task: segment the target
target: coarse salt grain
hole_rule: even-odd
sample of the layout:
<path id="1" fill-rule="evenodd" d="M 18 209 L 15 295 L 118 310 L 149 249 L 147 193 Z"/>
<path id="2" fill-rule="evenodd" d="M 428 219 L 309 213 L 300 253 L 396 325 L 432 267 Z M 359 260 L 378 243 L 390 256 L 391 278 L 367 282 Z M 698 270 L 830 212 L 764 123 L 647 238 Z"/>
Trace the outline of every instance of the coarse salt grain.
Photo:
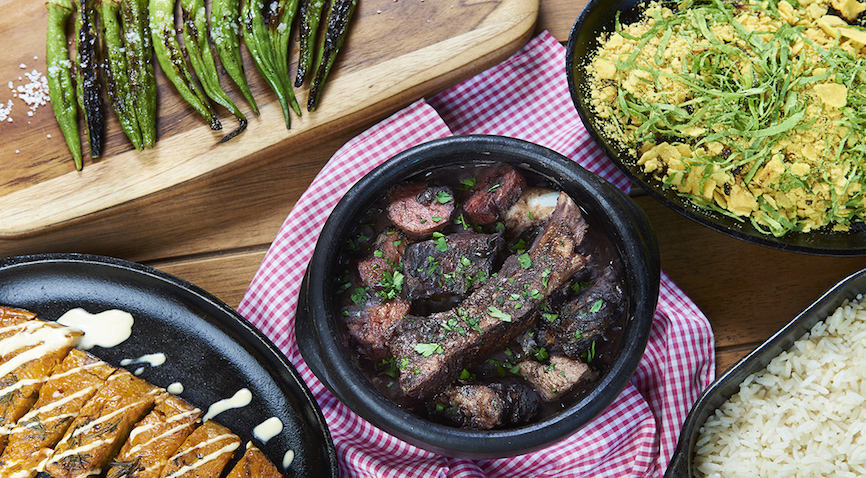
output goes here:
<path id="1" fill-rule="evenodd" d="M 0 121 L 6 120 L 11 112 L 12 108 L 13 105 L 12 100 L 8 100 L 7 104 L 4 107 L 1 103 L 0 105 Z M 11 121 L 11 117 L 9 120 Z"/>
<path id="2" fill-rule="evenodd" d="M 27 82 L 16 86 L 13 81 L 9 81 L 7 84 L 14 98 L 18 98 L 25 102 L 29 107 L 28 116 L 32 117 L 35 110 L 40 106 L 46 105 L 50 100 L 48 88 L 47 78 L 34 68 L 32 71 L 24 73 Z M 8 123 L 13 121 L 11 114 L 13 104 L 12 100 L 8 100 L 6 106 L 0 107 L 0 121 L 5 119 Z M 23 77 L 18 76 L 19 81 L 24 81 Z M 19 66 L 26 67 L 23 63 Z"/>

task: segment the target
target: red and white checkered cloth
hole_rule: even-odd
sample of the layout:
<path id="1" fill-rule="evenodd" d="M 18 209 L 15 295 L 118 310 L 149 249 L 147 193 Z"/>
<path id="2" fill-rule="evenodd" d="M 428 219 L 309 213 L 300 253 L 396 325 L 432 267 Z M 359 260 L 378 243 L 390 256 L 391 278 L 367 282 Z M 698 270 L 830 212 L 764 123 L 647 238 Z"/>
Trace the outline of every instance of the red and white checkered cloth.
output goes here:
<path id="1" fill-rule="evenodd" d="M 687 296 L 662 272 L 659 301 L 646 353 L 625 390 L 600 416 L 562 441 L 540 451 L 512 458 L 476 461 L 445 457 L 414 447 L 370 425 L 332 396 L 311 372 L 298 352 L 294 330 L 298 290 L 318 236 L 331 210 L 348 189 L 367 172 L 395 154 L 420 143 L 450 135 L 481 133 L 515 137 L 535 142 L 562 153 L 626 191 L 631 184 L 588 135 L 570 99 L 565 72 L 565 49 L 546 31 L 536 37 L 506 61 L 430 99 L 415 102 L 348 142 L 332 157 L 289 213 L 237 310 L 259 328 L 288 356 L 312 391 L 329 426 L 339 458 L 341 474 L 348 477 L 580 477 L 661 476 L 669 462 L 686 415 L 700 393 L 714 379 L 714 340 L 709 321 Z"/>

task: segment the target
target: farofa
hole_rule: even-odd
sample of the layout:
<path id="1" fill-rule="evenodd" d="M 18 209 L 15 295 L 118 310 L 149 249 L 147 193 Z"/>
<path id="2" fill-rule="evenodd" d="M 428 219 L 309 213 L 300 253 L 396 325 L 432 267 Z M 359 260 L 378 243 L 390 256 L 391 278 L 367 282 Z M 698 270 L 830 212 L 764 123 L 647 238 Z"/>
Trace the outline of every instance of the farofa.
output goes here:
<path id="1" fill-rule="evenodd" d="M 843 231 L 866 218 L 863 170 L 866 165 L 866 147 L 863 143 L 866 120 L 866 30 L 849 24 L 866 10 L 866 5 L 850 0 L 773 1 L 736 3 L 718 1 L 686 0 L 674 10 L 657 2 L 647 4 L 640 20 L 601 36 L 599 48 L 587 64 L 590 103 L 603 134 L 634 156 L 634 164 L 698 206 L 750 221 L 762 232 L 781 236 L 791 231 L 807 232 L 823 228 Z"/>

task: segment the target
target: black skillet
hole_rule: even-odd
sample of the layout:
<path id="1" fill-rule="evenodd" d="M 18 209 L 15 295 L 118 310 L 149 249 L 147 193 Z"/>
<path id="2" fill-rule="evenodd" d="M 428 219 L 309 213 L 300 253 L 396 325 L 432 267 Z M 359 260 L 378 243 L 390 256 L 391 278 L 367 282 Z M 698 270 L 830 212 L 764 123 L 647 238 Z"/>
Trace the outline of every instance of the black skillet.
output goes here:
<path id="1" fill-rule="evenodd" d="M 635 159 L 616 144 L 607 140 L 601 132 L 588 105 L 587 77 L 585 67 L 592 53 L 598 46 L 598 36 L 604 32 L 613 31 L 616 13 L 621 12 L 620 22 L 625 24 L 635 22 L 639 17 L 639 6 L 647 2 L 640 0 L 590 0 L 576 21 L 570 33 L 566 55 L 566 73 L 571 96 L 577 110 L 589 133 L 616 165 L 628 175 L 630 179 L 659 201 L 682 215 L 712 229 L 750 243 L 785 251 L 828 256 L 857 256 L 866 255 L 866 231 L 861 228 L 856 232 L 827 232 L 789 233 L 782 237 L 763 234 L 748 222 L 740 222 L 730 217 L 698 208 L 669 189 L 664 189 L 659 181 L 640 169 L 633 166 Z M 676 2 L 670 2 L 671 6 L 675 8 Z"/>
<path id="2" fill-rule="evenodd" d="M 202 289 L 175 277 L 142 265 L 118 259 L 78 254 L 50 254 L 0 259 L 0 304 L 31 310 L 44 320 L 55 320 L 68 310 L 79 306 L 92 313 L 118 308 L 131 313 L 135 320 L 131 337 L 120 345 L 110 348 L 93 347 L 90 352 L 116 367 L 124 359 L 134 359 L 150 353 L 163 352 L 167 359 L 163 365 L 144 368 L 140 377 L 157 386 L 166 387 L 176 382 L 183 384 L 182 398 L 206 412 L 211 403 L 231 396 L 241 388 L 248 388 L 254 397 L 249 406 L 220 413 L 213 419 L 240 436 L 244 443 L 251 440 L 283 471 L 285 477 L 338 477 L 336 454 L 326 423 L 311 393 L 288 360 L 265 336 L 235 311 Z M 271 417 L 278 417 L 284 423 L 284 430 L 265 444 L 254 438 L 252 428 Z M 290 449 L 294 451 L 294 460 L 286 471 L 281 466 L 284 455 Z M 140 365 L 131 365 L 126 368 L 133 372 Z"/>

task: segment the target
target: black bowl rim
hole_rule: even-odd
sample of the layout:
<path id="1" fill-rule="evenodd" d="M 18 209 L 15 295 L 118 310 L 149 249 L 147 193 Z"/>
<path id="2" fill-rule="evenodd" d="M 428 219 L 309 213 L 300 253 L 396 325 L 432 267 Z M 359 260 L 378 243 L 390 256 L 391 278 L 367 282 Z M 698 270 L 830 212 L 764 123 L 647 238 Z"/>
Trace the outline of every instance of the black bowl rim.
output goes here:
<path id="1" fill-rule="evenodd" d="M 503 161 L 501 154 L 509 155 L 507 162 L 528 167 L 527 159 L 517 160 L 511 158 L 536 158 L 535 172 L 569 178 L 569 188 L 594 192 L 598 207 L 621 211 L 621 217 L 615 217 L 619 234 L 630 233 L 628 241 L 621 247 L 641 260 L 628 261 L 636 277 L 647 278 L 642 287 L 636 287 L 635 312 L 627 326 L 636 330 L 621 346 L 620 357 L 596 389 L 569 409 L 544 420 L 519 428 L 489 431 L 463 430 L 426 421 L 397 407 L 377 391 L 353 364 L 345 358 L 337 340 L 338 332 L 328 320 L 313 320 L 313 314 L 326 314 L 327 295 L 323 288 L 310 285 L 331 280 L 328 264 L 339 251 L 319 239 L 307 270 L 300 294 L 296 324 L 296 332 L 301 353 L 313 372 L 334 395 L 361 417 L 381 429 L 416 446 L 445 455 L 477 459 L 485 459 L 519 455 L 540 449 L 567 436 L 599 414 L 617 397 L 634 373 L 645 350 L 658 298 L 660 271 L 658 248 L 654 234 L 644 213 L 622 192 L 566 157 L 543 146 L 509 137 L 486 135 L 464 135 L 438 139 L 416 146 L 396 155 L 364 176 L 339 202 L 323 227 L 320 238 L 344 237 L 340 218 L 348 225 L 369 204 L 384 193 L 388 185 L 405 180 L 410 170 L 414 174 L 440 167 L 445 156 L 454 163 L 467 160 L 459 155 L 468 155 L 479 161 Z"/>
<path id="2" fill-rule="evenodd" d="M 817 231 L 809 233 L 789 233 L 780 237 L 760 233 L 748 220 L 741 223 L 721 215 L 700 209 L 668 190 L 662 190 L 652 178 L 647 174 L 637 172 L 623 161 L 616 150 L 605 139 L 595 126 L 590 113 L 586 109 L 581 96 L 583 86 L 576 83 L 575 72 L 576 51 L 580 42 L 579 38 L 587 22 L 595 15 L 602 15 L 606 12 L 626 11 L 623 7 L 633 8 L 647 0 L 590 0 L 576 20 L 570 32 L 566 48 L 566 70 L 568 86 L 573 103 L 589 134 L 602 149 L 610 160 L 636 184 L 661 203 L 680 214 L 708 228 L 749 243 L 784 251 L 814 255 L 829 256 L 866 256 L 866 231 L 851 233 Z M 841 242 L 848 234 L 857 234 L 859 245 L 820 244 L 821 239 L 830 240 L 836 238 Z M 594 39 L 600 32 L 595 27 L 591 30 Z M 580 61 L 586 60 L 583 56 Z"/>
<path id="3" fill-rule="evenodd" d="M 748 376 L 765 368 L 777 356 L 788 349 L 817 323 L 824 320 L 831 314 L 846 300 L 852 300 L 859 294 L 866 294 L 866 269 L 862 269 L 841 280 L 822 294 L 810 305 L 754 350 L 740 360 L 725 372 L 706 389 L 702 393 L 691 409 L 683 425 L 677 445 L 665 475 L 666 478 L 682 478 L 697 476 L 692 469 L 695 447 L 701 427 L 709 416 L 730 397 L 739 391 L 739 386 Z"/>

